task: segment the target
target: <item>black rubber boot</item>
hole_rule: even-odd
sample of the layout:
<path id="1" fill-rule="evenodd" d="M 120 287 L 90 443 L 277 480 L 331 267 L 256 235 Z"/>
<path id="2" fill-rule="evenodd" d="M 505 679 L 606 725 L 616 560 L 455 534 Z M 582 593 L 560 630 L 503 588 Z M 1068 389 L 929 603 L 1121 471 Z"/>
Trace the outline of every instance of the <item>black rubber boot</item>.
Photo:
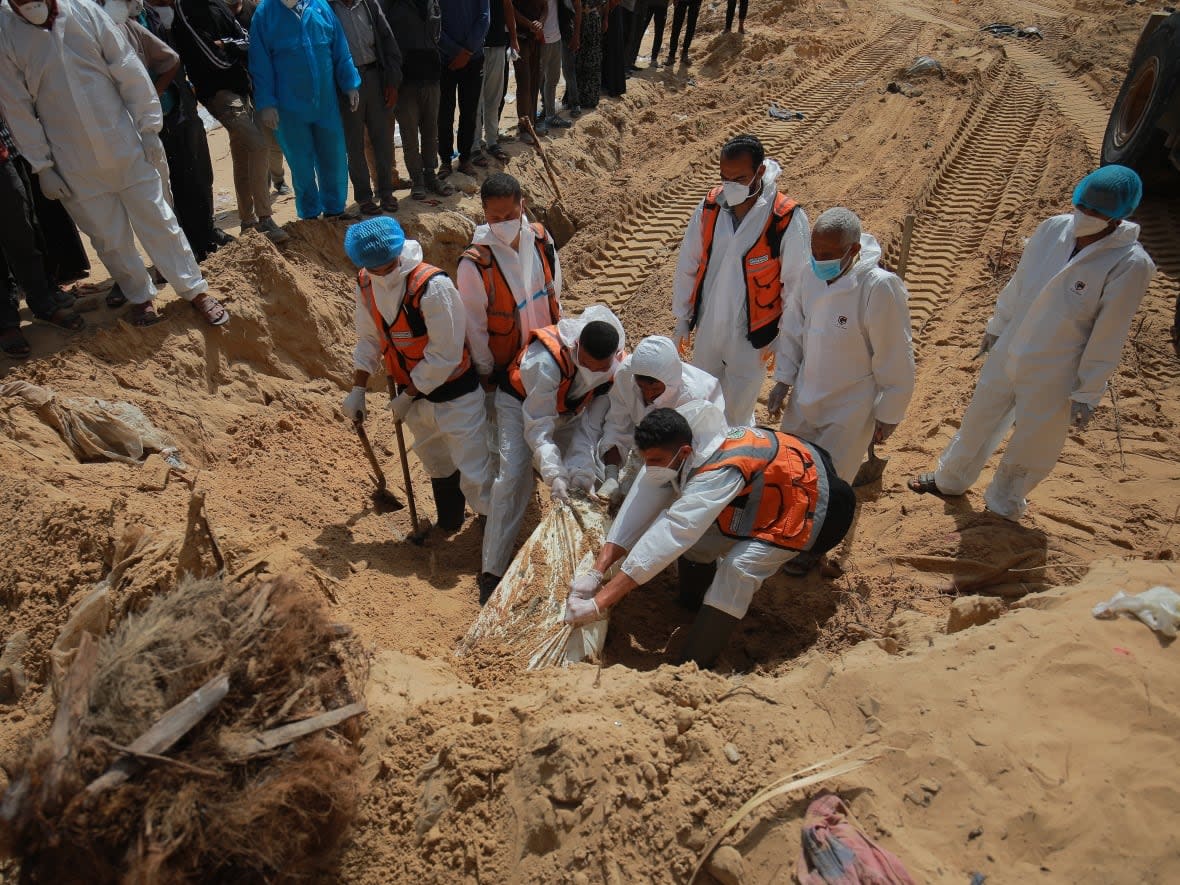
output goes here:
<path id="1" fill-rule="evenodd" d="M 681 664 L 694 660 L 701 669 L 712 668 L 741 620 L 709 605 L 702 605 L 690 628 L 688 636 L 677 661 Z"/>
<path id="2" fill-rule="evenodd" d="M 431 479 L 432 488 L 437 512 L 437 524 L 440 529 L 447 532 L 456 532 L 464 523 L 466 502 L 460 487 L 460 474 L 457 470 L 451 475 L 441 479 Z"/>
<path id="3" fill-rule="evenodd" d="M 479 591 L 479 600 L 481 607 L 486 604 L 495 591 L 501 579 L 500 577 L 488 572 L 481 572 L 477 578 L 477 584 Z"/>
<path id="4" fill-rule="evenodd" d="M 696 563 L 682 556 L 677 561 L 679 588 L 678 603 L 683 607 L 693 611 L 700 609 L 704 596 L 713 582 L 717 569 L 716 563 Z"/>

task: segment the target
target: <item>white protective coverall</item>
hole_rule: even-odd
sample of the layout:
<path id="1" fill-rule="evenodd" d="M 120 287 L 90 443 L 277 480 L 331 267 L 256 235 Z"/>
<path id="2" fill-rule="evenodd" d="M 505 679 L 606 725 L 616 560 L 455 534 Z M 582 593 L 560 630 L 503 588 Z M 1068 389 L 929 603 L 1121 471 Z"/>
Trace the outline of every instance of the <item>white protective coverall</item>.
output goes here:
<path id="1" fill-rule="evenodd" d="M 1072 215 L 1059 215 L 1042 222 L 1027 244 L 1016 272 L 999 297 L 986 331 L 999 337 L 990 351 L 959 429 L 939 459 L 935 481 L 942 494 L 962 494 L 976 482 L 986 462 L 1015 422 L 1015 429 L 985 496 L 986 507 L 996 514 L 1017 521 L 1027 507 L 1026 494 L 1051 472 L 1065 442 L 1072 401 L 1096 407 L 1116 366 L 1133 317 L 1156 268 L 1138 241 L 1139 225 L 1123 220 L 1112 233 L 1071 256 L 1075 242 Z"/>
<path id="2" fill-rule="evenodd" d="M 561 380 L 559 368 L 543 345 L 536 340 L 527 347 L 519 370 L 526 397 L 523 403 L 501 389 L 495 395 L 500 465 L 492 491 L 491 506 L 483 543 L 483 571 L 501 577 L 507 570 L 533 487 L 532 466 L 536 467 L 546 485 L 560 477 L 572 486 L 593 484 L 603 479 L 602 464 L 596 456 L 610 397 L 598 396 L 580 414 L 558 415 L 557 393 Z M 622 361 L 626 335 L 619 319 L 606 306 L 591 305 L 577 318 L 561 319 L 557 329 L 564 345 L 572 350 L 587 322 L 608 321 L 619 331 L 619 344 L 615 361 L 607 372 L 595 373 L 580 367 L 571 387 L 571 396 L 579 396 L 613 378 Z"/>
<path id="3" fill-rule="evenodd" d="M 722 411 L 710 403 L 697 401 L 677 407 L 693 429 L 693 453 L 678 490 L 671 485 L 655 486 L 646 480 L 646 469 L 642 470 L 624 501 L 605 539 L 630 551 L 619 568 L 640 585 L 647 583 L 682 555 L 694 562 L 717 563 L 717 572 L 703 602 L 738 619 L 744 617 L 754 594 L 765 580 L 779 571 L 797 552 L 754 540 L 729 538 L 716 527 L 716 519 L 745 486 L 745 479 L 738 469 L 722 469 L 699 474 L 693 472 L 716 452 L 728 431 Z"/>
<path id="4" fill-rule="evenodd" d="M 757 240 L 769 218 L 781 168 L 776 161 L 767 158 L 761 194 L 735 231 L 733 214 L 723 207 L 717 221 L 710 260 L 703 283 L 703 294 L 693 346 L 692 364 L 719 379 L 726 404 L 726 417 L 731 426 L 747 426 L 754 423 L 754 409 L 767 369 L 766 363 L 772 351 L 773 343 L 758 351 L 747 340 L 746 289 L 742 258 Z M 688 335 L 692 310 L 691 299 L 702 250 L 701 218 L 703 199 L 691 218 L 681 245 L 673 286 L 673 309 L 676 339 Z M 808 219 L 802 207 L 797 206 L 781 243 L 783 302 L 797 289 L 801 275 L 809 270 L 810 240 Z"/>
<path id="5" fill-rule="evenodd" d="M 125 36 L 98 5 L 76 0 L 58 0 L 56 19 L 49 30 L 29 24 L 6 5 L 0 9 L 0 105 L 20 150 L 36 173 L 53 167 L 72 192 L 63 203 L 78 226 L 89 236 L 99 256 L 128 299 L 137 304 L 152 300 L 157 292 L 135 246 L 137 235 L 152 262 L 183 298 L 190 301 L 208 288 L 186 239 L 165 197 L 160 174 L 147 159 L 141 135 L 160 133 L 163 114 L 152 83 Z"/>
<path id="6" fill-rule="evenodd" d="M 808 271 L 797 291 L 787 298 L 777 348 L 775 379 L 793 386 L 781 425 L 782 430 L 827 449 L 838 476 L 851 483 L 863 459 L 877 422 L 896 425 L 902 421 L 914 389 L 915 373 L 907 290 L 898 276 L 877 266 L 882 252 L 874 236 L 864 234 L 855 266 L 829 285 Z"/>
<path id="7" fill-rule="evenodd" d="M 445 403 L 435 403 L 425 398 L 451 376 L 462 360 L 465 332 L 465 314 L 457 291 L 449 278 L 440 275 L 432 278 L 420 302 L 429 340 L 423 358 L 409 375 L 422 396 L 415 399 L 403 421 L 413 435 L 412 448 L 432 479 L 443 479 L 460 470 L 460 487 L 469 505 L 481 516 L 488 513 L 492 477 L 491 457 L 484 432 L 486 413 L 483 392 L 478 388 Z M 406 278 L 422 260 L 423 254 L 419 241 L 405 240 L 397 270 L 385 276 L 371 275 L 375 303 L 386 322 L 392 322 L 401 310 Z M 372 374 L 383 372 L 382 345 L 383 331 L 377 328 L 357 285 L 355 320 L 357 343 L 354 353 L 354 367 Z"/>
<path id="8" fill-rule="evenodd" d="M 516 250 L 505 245 L 493 235 L 487 224 L 476 226 L 472 244 L 489 246 L 515 298 L 522 343 L 533 330 L 550 325 L 551 321 L 541 258 L 536 248 L 534 232 L 526 215 L 522 219 L 522 228 Z M 467 315 L 466 334 L 472 357 L 480 376 L 488 376 L 493 368 L 493 357 L 489 347 L 487 328 L 488 297 L 480 271 L 472 260 L 460 260 L 457 273 L 457 284 Z M 554 250 L 554 289 L 559 300 L 562 288 L 561 261 Z"/>
<path id="9" fill-rule="evenodd" d="M 647 414 L 658 408 L 675 408 L 694 400 L 706 400 L 724 412 L 725 402 L 720 383 L 712 376 L 697 367 L 682 363 L 673 340 L 663 336 L 650 336 L 639 342 L 634 352 L 622 361 L 609 395 L 609 408 L 598 451 L 601 456 L 617 448 L 624 463 L 633 450 L 635 429 Z M 635 380 L 636 374 L 655 378 L 665 385 L 665 391 L 650 405 L 646 404 L 641 391 Z"/>

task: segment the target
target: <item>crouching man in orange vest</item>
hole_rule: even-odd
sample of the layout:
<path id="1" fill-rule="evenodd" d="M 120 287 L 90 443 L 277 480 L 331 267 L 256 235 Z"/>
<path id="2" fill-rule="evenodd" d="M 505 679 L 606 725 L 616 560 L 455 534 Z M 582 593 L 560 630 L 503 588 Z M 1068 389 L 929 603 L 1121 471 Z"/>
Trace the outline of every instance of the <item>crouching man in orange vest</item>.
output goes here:
<path id="1" fill-rule="evenodd" d="M 621 323 L 608 308 L 594 304 L 580 315 L 531 332 L 529 341 L 513 361 L 495 397 L 500 465 L 494 485 L 482 549 L 483 565 L 478 580 L 481 604 L 487 602 L 507 569 L 533 487 L 533 465 L 549 487 L 553 500 L 566 500 L 572 488 L 590 492 L 604 479 L 602 464 L 596 455 L 609 405 L 609 394 L 616 371 L 624 359 L 625 334 Z"/>
<path id="2" fill-rule="evenodd" d="M 566 622 L 575 625 L 590 622 L 679 558 L 681 604 L 700 607 L 681 653 L 680 662 L 693 660 L 701 667 L 712 667 L 761 584 L 801 551 L 823 554 L 841 542 L 852 522 L 856 499 L 851 487 L 837 475 L 825 450 L 781 431 L 754 427 L 726 428 L 715 405 L 699 402 L 677 409 L 657 409 L 644 418 L 634 434 L 646 466 L 624 502 L 591 571 L 574 577 L 566 610 Z M 619 572 L 603 586 L 603 573 L 622 558 Z"/>
<path id="3" fill-rule="evenodd" d="M 738 135 L 722 146 L 720 162 L 721 184 L 711 189 L 694 213 L 683 239 L 673 284 L 673 311 L 676 323 L 675 334 L 681 353 L 685 355 L 694 332 L 692 364 L 718 379 L 722 385 L 727 421 L 733 426 L 746 426 L 754 422 L 754 409 L 766 374 L 783 313 L 784 295 L 795 291 L 804 271 L 810 272 L 809 229 L 807 216 L 796 202 L 776 190 L 782 169 L 774 160 L 766 158 L 762 144 L 753 135 Z"/>
<path id="4" fill-rule="evenodd" d="M 358 338 L 354 354 L 354 386 L 344 402 L 344 413 L 351 420 L 364 420 L 367 379 L 383 368 L 400 391 L 389 403 L 396 420 L 404 422 L 413 435 L 412 447 L 431 478 L 440 529 L 450 532 L 459 530 L 465 518 L 465 501 L 480 515 L 487 515 L 492 477 L 491 455 L 485 438 L 486 412 L 484 398 L 465 340 L 465 314 L 456 288 L 442 270 L 424 262 L 420 243 L 406 239 L 397 220 L 383 215 L 351 226 L 345 235 L 345 250 L 358 269 L 355 322 Z"/>
<path id="5" fill-rule="evenodd" d="M 520 184 L 514 177 L 502 172 L 489 176 L 481 187 L 481 198 L 487 223 L 476 227 L 472 243 L 460 258 L 456 281 L 467 315 L 467 339 L 473 360 L 486 390 L 491 390 L 505 378 L 508 369 L 534 330 L 556 324 L 561 317 L 560 300 L 562 281 L 560 263 L 553 240 L 542 224 L 528 220 Z"/>

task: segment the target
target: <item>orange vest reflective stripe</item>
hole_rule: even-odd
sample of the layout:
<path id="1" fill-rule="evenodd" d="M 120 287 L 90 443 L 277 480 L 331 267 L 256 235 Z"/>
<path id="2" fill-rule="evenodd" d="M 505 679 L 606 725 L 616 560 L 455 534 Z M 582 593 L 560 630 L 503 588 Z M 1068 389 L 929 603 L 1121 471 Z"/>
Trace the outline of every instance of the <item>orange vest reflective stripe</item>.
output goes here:
<path id="1" fill-rule="evenodd" d="M 559 367 L 561 379 L 557 392 L 557 405 L 558 415 L 578 414 L 588 407 L 595 398 L 608 394 L 614 381 L 608 380 L 579 397 L 570 397 L 570 391 L 577 374 L 577 366 L 575 360 L 563 344 L 555 324 L 531 332 L 527 344 L 520 351 L 509 368 L 503 389 L 522 401 L 528 396 L 519 373 L 522 361 L 532 341 L 538 341 L 542 344 Z"/>
<path id="2" fill-rule="evenodd" d="M 727 468 L 739 469 L 747 482 L 741 492 L 717 517 L 718 528 L 727 536 L 745 539 L 754 539 L 782 548 L 797 550 L 805 549 L 811 537 L 820 500 L 822 484 L 815 452 L 807 443 L 786 433 L 765 428 L 734 428 L 715 454 L 695 472 L 704 472 Z"/>
<path id="3" fill-rule="evenodd" d="M 493 358 L 494 368 L 501 371 L 506 370 L 525 344 L 521 331 L 518 308 L 514 295 L 490 247 L 482 244 L 472 244 L 460 258 L 471 260 L 480 272 L 487 299 L 487 322 L 488 342 Z M 560 318 L 560 307 L 554 283 L 556 258 L 553 244 L 549 242 L 543 225 L 533 221 L 534 241 L 541 263 L 548 302 L 550 323 L 557 323 Z"/>
<path id="4" fill-rule="evenodd" d="M 781 241 L 792 219 L 797 202 L 776 191 L 773 205 L 764 227 L 754 245 L 742 256 L 742 268 L 745 281 L 747 338 L 755 348 L 764 347 L 777 337 L 782 312 Z M 690 302 L 690 329 L 696 329 L 704 294 L 703 287 L 711 256 L 716 226 L 722 210 L 718 200 L 722 187 L 711 189 L 704 201 L 700 222 L 702 241 L 702 250 Z"/>
<path id="5" fill-rule="evenodd" d="M 398 385 L 405 387 L 411 383 L 411 372 L 423 358 L 429 341 L 428 333 L 421 309 L 421 300 L 431 280 L 445 272 L 440 269 L 421 261 L 406 278 L 405 291 L 400 308 L 392 323 L 387 323 L 376 304 L 370 274 L 363 267 L 358 273 L 358 284 L 364 301 L 377 328 L 382 330 L 382 355 L 387 373 Z M 471 368 L 470 354 L 464 341 L 462 359 L 447 381 L 458 379 Z"/>

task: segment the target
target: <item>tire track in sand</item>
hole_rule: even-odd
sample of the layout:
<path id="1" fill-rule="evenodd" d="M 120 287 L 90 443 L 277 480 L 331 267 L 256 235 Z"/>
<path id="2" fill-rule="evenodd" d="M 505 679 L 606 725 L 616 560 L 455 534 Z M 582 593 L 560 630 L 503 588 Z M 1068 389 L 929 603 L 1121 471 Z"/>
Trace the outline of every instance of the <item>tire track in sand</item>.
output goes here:
<path id="1" fill-rule="evenodd" d="M 754 133 L 763 141 L 767 154 L 785 166 L 871 87 L 870 77 L 901 58 L 920 32 L 920 23 L 904 19 L 877 36 L 857 43 L 823 63 L 780 93 L 769 92 L 759 97 L 757 109 L 733 129 Z M 614 308 L 633 297 L 654 269 L 658 253 L 679 244 L 690 217 L 709 186 L 715 182 L 720 142 L 704 161 L 670 187 L 626 207 L 624 217 L 614 224 L 603 240 L 604 244 L 587 260 L 581 275 L 597 279 L 594 298 Z M 764 104 L 771 99 L 805 114 L 803 121 L 778 122 L 767 117 Z"/>
<path id="2" fill-rule="evenodd" d="M 962 122 L 932 175 L 928 186 L 915 203 L 916 220 L 906 281 L 916 348 L 924 341 L 927 326 L 938 318 L 950 295 L 965 285 L 959 277 L 960 268 L 978 252 L 994 218 L 1007 214 L 1012 206 L 1022 204 L 1044 173 L 1050 145 L 1042 119 L 1046 114 L 1044 94 L 1008 63 L 1001 63 L 982 99 Z M 900 235 L 893 236 L 885 251 L 885 264 L 895 266 L 900 250 Z"/>

